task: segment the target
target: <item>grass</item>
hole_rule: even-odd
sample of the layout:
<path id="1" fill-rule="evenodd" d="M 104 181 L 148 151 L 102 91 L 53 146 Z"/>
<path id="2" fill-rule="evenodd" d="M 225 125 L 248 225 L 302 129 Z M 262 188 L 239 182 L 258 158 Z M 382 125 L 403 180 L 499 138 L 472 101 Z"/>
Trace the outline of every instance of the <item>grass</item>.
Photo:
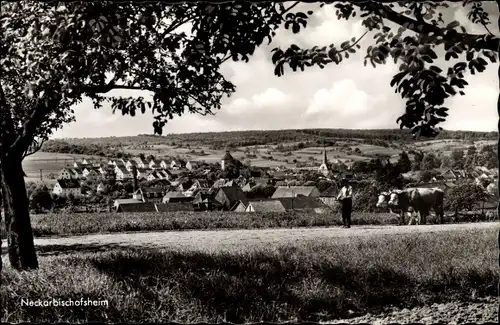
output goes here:
<path id="1" fill-rule="evenodd" d="M 2 274 L 1 296 L 4 310 L 3 322 L 168 322 L 255 322 L 312 321 L 329 320 L 378 311 L 389 306 L 410 307 L 450 301 L 473 301 L 474 297 L 497 296 L 498 265 L 497 230 L 444 232 L 438 236 L 432 233 L 354 238 L 348 242 L 321 241 L 283 246 L 278 243 L 257 248 L 230 252 L 195 251 L 186 249 L 174 250 L 107 248 L 105 252 L 92 252 L 90 246 L 66 247 L 66 251 L 55 256 L 49 247 L 45 247 L 40 259 L 40 270 L 18 273 L 6 266 Z M 108 300 L 109 307 L 20 307 L 21 300 L 81 299 Z"/>
<path id="2" fill-rule="evenodd" d="M 99 213 L 47 214 L 35 215 L 31 216 L 34 236 L 38 237 L 60 235 L 79 235 L 101 233 L 178 230 L 248 229 L 281 228 L 341 226 L 341 216 L 337 213 L 322 214 L 310 213 L 245 213 L 223 212 L 175 212 L 173 213 Z M 397 225 L 399 221 L 395 215 L 387 213 L 370 213 L 354 212 L 352 218 L 352 225 Z M 455 222 L 474 221 L 487 221 L 479 216 L 475 218 L 463 216 L 456 220 L 446 220 Z M 4 225 L 0 224 L 0 233 L 2 238 L 6 238 Z M 432 217 L 427 219 L 429 224 L 437 221 Z"/>
<path id="3" fill-rule="evenodd" d="M 245 213 L 223 212 L 190 212 L 158 213 L 85 213 L 63 214 L 50 214 L 32 215 L 31 220 L 33 231 L 35 237 L 59 235 L 81 235 L 85 234 L 148 231 L 181 230 L 232 229 L 292 228 L 299 227 L 324 227 L 341 225 L 341 216 L 337 213 L 322 214 L 310 213 Z M 352 219 L 352 225 L 398 225 L 398 219 L 395 215 L 387 213 L 369 213 L 353 212 Z M 473 219 L 463 217 L 453 222 L 472 221 L 486 221 L 482 218 Z M 3 222 L 0 226 L 0 238 L 6 238 Z M 435 222 L 434 217 L 429 217 L 428 223 Z"/>

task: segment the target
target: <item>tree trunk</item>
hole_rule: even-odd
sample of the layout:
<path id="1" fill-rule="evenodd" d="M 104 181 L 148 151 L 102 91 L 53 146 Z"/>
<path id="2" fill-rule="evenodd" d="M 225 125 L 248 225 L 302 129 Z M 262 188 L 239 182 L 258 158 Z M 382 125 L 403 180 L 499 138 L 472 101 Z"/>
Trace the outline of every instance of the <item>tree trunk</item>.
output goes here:
<path id="1" fill-rule="evenodd" d="M 30 221 L 29 210 L 29 201 L 27 195 L 24 179 L 24 173 L 22 167 L 22 159 L 15 159 L 10 156 L 9 160 L 5 159 L 1 161 L 0 168 L 1 175 L 0 179 L 3 197 L 5 223 L 7 232 L 9 260 L 12 267 L 19 270 L 26 270 L 38 268 L 38 263 L 34 245 L 33 235 Z"/>

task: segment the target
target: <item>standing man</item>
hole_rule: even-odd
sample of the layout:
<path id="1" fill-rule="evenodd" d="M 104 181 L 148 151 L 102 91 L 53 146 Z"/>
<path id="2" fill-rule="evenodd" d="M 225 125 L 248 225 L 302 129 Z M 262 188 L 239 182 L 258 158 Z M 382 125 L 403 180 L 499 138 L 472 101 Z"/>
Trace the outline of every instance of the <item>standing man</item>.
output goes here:
<path id="1" fill-rule="evenodd" d="M 342 207 L 342 212 L 343 228 L 350 228 L 351 224 L 352 201 L 352 188 L 347 179 L 343 178 L 341 181 L 341 190 L 337 196 L 337 200 L 341 201 Z"/>

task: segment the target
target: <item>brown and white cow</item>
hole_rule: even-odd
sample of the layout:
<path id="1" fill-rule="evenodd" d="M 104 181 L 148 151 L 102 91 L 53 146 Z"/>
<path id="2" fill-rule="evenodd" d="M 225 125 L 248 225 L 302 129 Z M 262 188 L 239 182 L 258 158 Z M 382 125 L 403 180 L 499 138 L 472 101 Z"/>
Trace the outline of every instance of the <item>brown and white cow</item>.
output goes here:
<path id="1" fill-rule="evenodd" d="M 411 211 L 419 214 L 420 220 L 417 219 L 417 223 L 426 224 L 426 217 L 430 214 L 430 210 L 434 210 L 435 214 L 440 217 L 440 222 L 443 223 L 444 209 L 443 211 L 444 191 L 438 188 L 409 188 L 404 190 L 393 190 L 388 193 L 382 193 L 379 197 L 379 201 L 376 206 L 383 206 L 385 202 L 392 213 L 398 210 L 403 224 L 404 224 L 404 214 L 408 213 L 410 217 L 412 216 Z M 411 218 L 410 218 L 410 225 L 412 222 Z"/>

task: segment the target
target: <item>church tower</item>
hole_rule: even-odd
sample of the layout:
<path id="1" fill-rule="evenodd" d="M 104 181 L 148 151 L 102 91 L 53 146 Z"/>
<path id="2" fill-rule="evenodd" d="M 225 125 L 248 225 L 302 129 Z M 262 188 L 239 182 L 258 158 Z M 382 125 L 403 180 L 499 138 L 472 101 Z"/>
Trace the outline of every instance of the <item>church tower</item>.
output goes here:
<path id="1" fill-rule="evenodd" d="M 319 168 L 318 171 L 318 172 L 322 174 L 326 177 L 329 173 L 328 162 L 326 148 L 323 142 L 323 158 L 322 163 Z"/>

